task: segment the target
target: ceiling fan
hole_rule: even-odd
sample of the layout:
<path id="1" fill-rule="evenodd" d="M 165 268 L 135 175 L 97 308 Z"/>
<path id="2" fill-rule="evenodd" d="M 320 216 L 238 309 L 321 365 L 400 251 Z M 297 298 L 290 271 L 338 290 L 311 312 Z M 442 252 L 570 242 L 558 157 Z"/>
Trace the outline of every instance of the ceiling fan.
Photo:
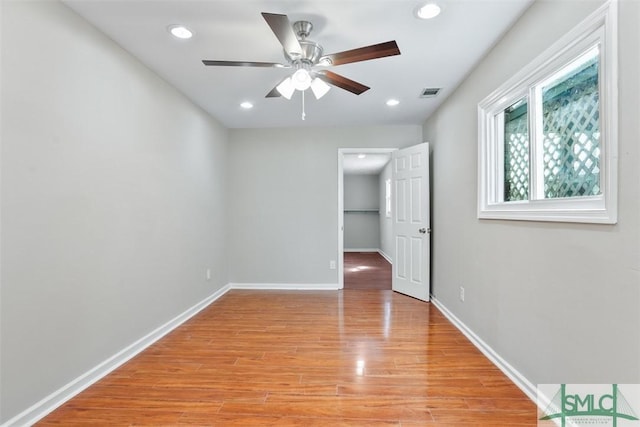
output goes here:
<path id="1" fill-rule="evenodd" d="M 401 55 L 395 40 L 331 54 L 324 55 L 322 45 L 307 39 L 313 28 L 312 23 L 307 21 L 296 21 L 292 25 L 286 15 L 267 13 L 262 12 L 263 17 L 283 47 L 286 63 L 235 61 L 207 60 L 201 61 L 207 66 L 271 67 L 280 68 L 293 68 L 295 72 L 278 83 L 265 97 L 269 98 L 282 96 L 290 100 L 295 90 L 304 91 L 310 88 L 317 99 L 325 95 L 332 85 L 358 95 L 370 89 L 369 87 L 338 74 L 324 69 L 317 70 L 316 67 L 333 66 L 369 60 L 388 56 Z"/>

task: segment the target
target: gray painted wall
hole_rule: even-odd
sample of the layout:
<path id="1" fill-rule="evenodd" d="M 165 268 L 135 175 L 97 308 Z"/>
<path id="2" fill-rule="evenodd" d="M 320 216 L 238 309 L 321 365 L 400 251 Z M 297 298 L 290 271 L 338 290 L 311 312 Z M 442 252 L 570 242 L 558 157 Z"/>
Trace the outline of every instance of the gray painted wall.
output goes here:
<path id="1" fill-rule="evenodd" d="M 372 210 L 379 210 L 379 182 L 378 175 L 371 175 L 345 174 L 343 184 L 344 208 L 345 212 L 344 219 L 344 246 L 345 250 L 354 249 L 373 249 L 377 250 L 380 246 L 380 217 L 378 212 L 347 212 L 350 210 L 367 209 Z"/>
<path id="2" fill-rule="evenodd" d="M 227 284 L 224 224 L 225 220 L 227 131 L 148 69 L 59 2 L 2 1 L 1 85 L 2 89 L 1 216 L 1 377 L 0 423 L 6 421 Z M 212 280 L 204 280 L 207 266 L 212 269 Z"/>
<path id="3" fill-rule="evenodd" d="M 392 178 L 391 162 L 387 163 L 387 164 L 379 175 L 379 202 L 380 220 L 379 224 L 380 228 L 380 250 L 389 258 L 393 260 L 395 252 L 393 242 L 392 217 L 387 218 L 385 210 L 386 208 L 385 201 L 386 189 L 385 185 L 386 180 Z"/>
<path id="4" fill-rule="evenodd" d="M 337 270 L 328 269 L 330 260 L 337 260 L 337 176 L 337 162 L 338 148 L 393 148 L 410 146 L 422 142 L 422 130 L 420 126 L 373 126 L 367 127 L 332 128 L 246 129 L 230 130 L 229 159 L 228 163 L 229 177 L 229 282 L 250 283 L 338 283 Z"/>
<path id="5" fill-rule="evenodd" d="M 433 144 L 433 292 L 438 299 L 505 359 L 534 383 L 640 383 L 640 200 L 639 101 L 640 2 L 624 0 L 620 2 L 619 145 L 619 223 L 614 226 L 579 224 L 481 220 L 476 218 L 477 182 L 477 103 L 544 50 L 599 6 L 599 2 L 537 1 L 468 77 L 458 89 L 424 125 L 424 137 Z M 458 289 L 462 284 L 466 289 L 465 303 L 458 301 Z"/>
<path id="6" fill-rule="evenodd" d="M 344 205 L 344 210 L 355 209 L 373 209 L 377 210 L 379 207 L 379 200 L 378 175 L 366 174 L 345 174 L 343 183 Z"/>

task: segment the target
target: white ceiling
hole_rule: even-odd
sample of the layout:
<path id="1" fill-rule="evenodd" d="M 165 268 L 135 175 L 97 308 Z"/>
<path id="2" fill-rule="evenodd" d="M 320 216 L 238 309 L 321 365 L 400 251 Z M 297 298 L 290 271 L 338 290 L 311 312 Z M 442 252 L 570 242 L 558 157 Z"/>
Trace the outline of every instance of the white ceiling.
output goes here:
<path id="1" fill-rule="evenodd" d="M 90 0 L 66 0 L 64 2 L 229 128 L 367 125 L 420 125 L 452 91 L 477 62 L 528 6 L 533 0 L 441 0 L 443 11 L 436 19 L 426 21 L 415 18 L 413 12 L 420 2 L 415 0 Z M 393 40 L 397 42 L 402 55 L 331 67 L 333 71 L 371 87 L 368 91 L 359 96 L 335 87 L 323 99 L 317 100 L 309 93 L 306 97 L 306 121 L 301 120 L 301 97 L 298 91 L 290 101 L 283 98 L 265 98 L 266 94 L 292 70 L 287 69 L 238 67 L 204 67 L 201 59 L 277 62 L 284 62 L 282 47 L 262 17 L 261 12 L 286 14 L 291 21 L 308 20 L 315 25 L 309 39 L 320 43 L 328 54 Z M 177 40 L 166 29 L 171 24 L 184 24 L 196 33 L 191 40 Z M 437 98 L 418 98 L 421 90 L 428 87 L 442 87 Z M 401 103 L 395 107 L 386 107 L 385 101 L 396 97 Z M 238 104 L 250 100 L 256 107 L 244 111 Z"/>
<path id="2" fill-rule="evenodd" d="M 391 158 L 391 153 L 361 153 L 365 155 L 365 157 L 360 159 L 359 154 L 343 154 L 343 174 L 372 174 L 377 175 L 382 171 Z"/>

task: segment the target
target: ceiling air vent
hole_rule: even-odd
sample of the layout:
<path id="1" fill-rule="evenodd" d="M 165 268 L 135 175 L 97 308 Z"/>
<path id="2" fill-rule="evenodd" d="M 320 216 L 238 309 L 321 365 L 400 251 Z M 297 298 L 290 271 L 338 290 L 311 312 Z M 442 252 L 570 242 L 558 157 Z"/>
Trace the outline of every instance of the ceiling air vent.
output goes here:
<path id="1" fill-rule="evenodd" d="M 426 88 L 422 90 L 420 94 L 420 98 L 428 98 L 437 96 L 437 95 L 441 89 L 442 88 Z"/>

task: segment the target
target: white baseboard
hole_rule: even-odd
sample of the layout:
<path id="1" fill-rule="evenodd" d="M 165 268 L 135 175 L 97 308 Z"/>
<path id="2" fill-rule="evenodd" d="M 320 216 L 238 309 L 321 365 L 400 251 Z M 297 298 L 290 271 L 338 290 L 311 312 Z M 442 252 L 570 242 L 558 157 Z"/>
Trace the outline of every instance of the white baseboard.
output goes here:
<path id="1" fill-rule="evenodd" d="M 257 290 L 339 290 L 338 283 L 305 284 L 287 283 L 229 283 L 230 289 Z"/>
<path id="2" fill-rule="evenodd" d="M 449 310 L 436 298 L 432 294 L 431 301 L 470 341 L 495 365 L 519 388 L 535 403 L 537 403 L 537 387 L 532 383 L 523 375 L 507 362 L 494 350 L 478 336 Z"/>
<path id="3" fill-rule="evenodd" d="M 232 288 L 228 285 L 225 286 L 211 295 L 125 348 L 93 368 L 33 405 L 4 423 L 0 427 L 19 426 L 28 426 L 32 425 L 75 396 L 122 365 L 205 308 Z"/>
<path id="4" fill-rule="evenodd" d="M 377 252 L 391 264 L 392 264 L 392 260 L 390 256 L 389 256 L 384 252 L 380 249 L 378 249 Z"/>

